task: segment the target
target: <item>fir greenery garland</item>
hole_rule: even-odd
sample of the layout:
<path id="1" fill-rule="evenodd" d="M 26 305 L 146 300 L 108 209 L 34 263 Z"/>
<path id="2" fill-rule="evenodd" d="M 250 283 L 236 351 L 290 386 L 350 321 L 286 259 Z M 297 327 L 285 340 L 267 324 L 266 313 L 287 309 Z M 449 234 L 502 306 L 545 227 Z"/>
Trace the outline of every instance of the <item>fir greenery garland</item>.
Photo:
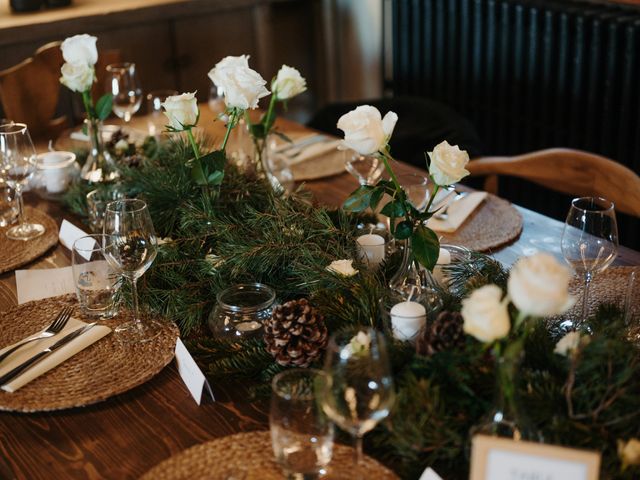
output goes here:
<path id="1" fill-rule="evenodd" d="M 392 257 L 378 274 L 361 269 L 355 277 L 341 277 L 325 269 L 333 259 L 355 258 L 354 233 L 361 216 L 312 206 L 303 190 L 287 196 L 274 192 L 268 183 L 227 166 L 223 184 L 214 188 L 194 185 L 186 160 L 190 158 L 190 145 L 180 139 L 160 145 L 149 139 L 143 147 L 144 158 L 138 168 L 122 168 L 122 187 L 130 194 L 146 199 L 159 237 L 168 237 L 141 286 L 141 300 L 152 309 L 176 321 L 200 365 L 210 377 L 248 378 L 258 391 L 265 391 L 272 377 L 281 369 L 266 351 L 261 338 L 228 343 L 213 338 L 206 327 L 206 319 L 213 306 L 217 292 L 235 283 L 259 281 L 276 287 L 279 302 L 306 296 L 323 313 L 330 333 L 354 325 L 371 325 L 391 334 L 379 311 L 379 300 L 397 263 Z M 640 477 L 640 467 L 628 467 L 622 473 L 615 442 L 640 436 L 640 349 L 627 338 L 628 330 L 617 307 L 602 305 L 590 321 L 593 334 L 590 342 L 574 360 L 553 353 L 559 334 L 554 326 L 540 323 L 527 340 L 525 359 L 519 373 L 519 394 L 530 416 L 549 443 L 602 451 L 602 478 L 632 479 Z M 397 388 L 397 401 L 391 418 L 379 426 L 368 438 L 371 453 L 390 463 L 403 478 L 417 478 L 427 466 L 433 466 L 444 478 L 468 478 L 469 430 L 491 406 L 495 381 L 492 358 L 478 341 L 468 337 L 463 348 L 426 357 L 417 354 L 410 344 L 391 340 L 390 351 Z M 505 289 L 507 271 L 486 255 L 474 254 L 474 261 L 448 268 L 458 297 L 442 291 L 446 310 L 459 311 L 461 298 L 474 289 L 491 282 Z M 78 215 L 86 215 L 85 195 L 91 186 L 76 183 L 66 196 L 67 206 Z"/>

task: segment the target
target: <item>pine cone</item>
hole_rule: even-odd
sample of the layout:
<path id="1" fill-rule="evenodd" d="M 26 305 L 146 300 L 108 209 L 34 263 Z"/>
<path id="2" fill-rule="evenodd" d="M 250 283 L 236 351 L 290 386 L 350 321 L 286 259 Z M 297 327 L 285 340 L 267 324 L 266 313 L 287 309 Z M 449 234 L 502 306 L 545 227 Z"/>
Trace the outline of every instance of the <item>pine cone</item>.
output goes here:
<path id="1" fill-rule="evenodd" d="M 416 352 L 421 355 L 429 356 L 441 351 L 457 349 L 462 347 L 465 342 L 465 335 L 463 331 L 463 319 L 461 314 L 457 312 L 442 311 L 434 321 L 424 327 L 418 335 L 416 342 Z"/>
<path id="2" fill-rule="evenodd" d="M 265 324 L 264 338 L 267 351 L 273 355 L 277 363 L 284 366 L 308 367 L 311 363 L 319 358 L 326 346 L 328 337 L 327 329 L 324 322 L 323 316 L 304 299 L 290 301 L 275 308 L 272 316 Z"/>

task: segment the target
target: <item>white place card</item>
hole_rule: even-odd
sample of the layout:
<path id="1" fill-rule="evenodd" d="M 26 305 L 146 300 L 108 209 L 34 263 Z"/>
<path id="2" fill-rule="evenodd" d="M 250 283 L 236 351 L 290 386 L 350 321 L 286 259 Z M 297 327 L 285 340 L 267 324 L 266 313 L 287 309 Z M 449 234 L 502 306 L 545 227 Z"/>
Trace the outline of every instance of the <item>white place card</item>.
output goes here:
<path id="1" fill-rule="evenodd" d="M 72 272 L 72 266 L 59 268 L 45 269 L 15 270 L 15 274 L 18 304 L 22 304 L 27 302 L 71 293 L 75 293 L 75 285 Z"/>
<path id="2" fill-rule="evenodd" d="M 70 250 L 72 249 L 75 241 L 80 238 L 88 235 L 88 234 L 68 221 L 63 219 L 59 232 L 59 240 L 61 244 Z M 87 245 L 83 245 L 83 248 L 90 249 L 93 245 L 89 242 Z M 88 260 L 87 255 L 82 255 Z M 91 242 L 95 242 L 92 240 L 88 241 Z"/>
<path id="3" fill-rule="evenodd" d="M 203 391 L 206 389 L 210 396 L 215 401 L 214 395 L 206 378 L 189 352 L 180 338 L 178 338 L 176 344 L 175 354 L 178 371 L 187 388 L 198 405 L 202 404 L 201 403 Z"/>
<path id="4" fill-rule="evenodd" d="M 574 480 L 597 480 L 599 475 L 600 461 L 600 453 L 557 446 L 478 435 L 473 438 L 470 480 L 511 480 L 515 479 Z"/>
<path id="5" fill-rule="evenodd" d="M 419 480 L 444 480 L 430 467 L 428 467 L 423 473 L 420 477 Z"/>

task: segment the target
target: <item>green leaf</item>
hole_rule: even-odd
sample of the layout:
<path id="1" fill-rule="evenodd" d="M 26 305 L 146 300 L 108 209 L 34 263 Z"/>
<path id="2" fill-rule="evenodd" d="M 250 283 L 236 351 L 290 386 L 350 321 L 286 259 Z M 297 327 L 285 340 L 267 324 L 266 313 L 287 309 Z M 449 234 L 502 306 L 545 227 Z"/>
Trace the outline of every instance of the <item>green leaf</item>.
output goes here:
<path id="1" fill-rule="evenodd" d="M 217 171 L 223 171 L 226 160 L 226 156 L 223 150 L 215 150 L 204 155 L 200 157 L 200 161 L 202 162 L 205 172 L 210 173 Z"/>
<path id="2" fill-rule="evenodd" d="M 265 127 L 262 123 L 259 123 L 255 124 L 251 124 L 249 127 L 249 131 L 251 135 L 255 138 L 265 138 L 267 133 L 267 131 L 265 131 Z"/>
<path id="3" fill-rule="evenodd" d="M 374 187 L 363 185 L 350 194 L 350 196 L 344 201 L 343 208 L 348 211 L 357 212 L 363 211 L 370 206 L 372 196 L 374 192 Z"/>
<path id="4" fill-rule="evenodd" d="M 194 182 L 199 186 L 203 186 L 207 185 L 207 176 L 204 171 L 201 159 L 193 159 L 191 171 L 191 177 Z"/>
<path id="5" fill-rule="evenodd" d="M 396 199 L 391 201 L 385 205 L 381 211 L 382 214 L 389 217 L 404 217 L 407 212 L 404 201 L 400 199 Z"/>
<path id="6" fill-rule="evenodd" d="M 439 254 L 439 241 L 437 236 L 434 231 L 420 224 L 414 228 L 414 230 L 411 236 L 411 242 L 413 253 L 418 262 L 431 271 L 432 271 L 436 264 Z"/>
<path id="7" fill-rule="evenodd" d="M 101 120 L 105 120 L 110 114 L 112 109 L 113 99 L 113 95 L 110 93 L 106 93 L 97 101 L 95 109 L 97 117 Z"/>
<path id="8" fill-rule="evenodd" d="M 411 221 L 406 220 L 399 223 L 396 227 L 394 237 L 399 240 L 404 240 L 410 237 L 413 231 L 413 225 Z"/>
<path id="9" fill-rule="evenodd" d="M 222 171 L 215 171 L 208 176 L 208 184 L 211 185 L 220 185 L 222 182 L 224 178 L 224 172 Z"/>
<path id="10" fill-rule="evenodd" d="M 383 187 L 379 185 L 375 187 L 370 200 L 370 205 L 371 209 L 375 211 L 377 208 L 384 195 L 385 191 L 384 185 Z"/>

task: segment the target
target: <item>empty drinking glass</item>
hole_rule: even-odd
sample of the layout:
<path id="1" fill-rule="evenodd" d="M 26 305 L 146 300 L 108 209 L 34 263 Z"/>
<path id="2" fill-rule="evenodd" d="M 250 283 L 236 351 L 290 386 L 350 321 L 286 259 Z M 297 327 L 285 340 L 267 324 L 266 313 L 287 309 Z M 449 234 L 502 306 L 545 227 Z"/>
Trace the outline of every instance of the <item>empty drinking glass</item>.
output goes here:
<path id="1" fill-rule="evenodd" d="M 123 192 L 115 188 L 100 188 L 90 191 L 86 196 L 88 217 L 90 228 L 95 233 L 99 233 L 103 232 L 103 224 L 106 206 L 113 201 L 123 199 L 125 196 Z"/>
<path id="2" fill-rule="evenodd" d="M 120 285 L 118 276 L 106 260 L 104 250 L 108 236 L 101 234 L 94 234 L 79 238 L 74 242 L 72 250 L 72 268 L 78 301 L 83 314 L 91 317 L 110 318 L 117 314 L 116 294 Z"/>
<path id="3" fill-rule="evenodd" d="M 423 211 L 427 206 L 430 195 L 428 180 L 425 176 L 413 173 L 408 174 L 402 174 L 397 176 L 398 181 L 405 191 L 409 202 L 419 211 Z"/>
<path id="4" fill-rule="evenodd" d="M 361 185 L 375 185 L 382 175 L 384 171 L 384 164 L 382 160 L 375 156 L 364 156 L 352 150 L 345 150 L 345 166 L 346 170 L 356 178 Z"/>
<path id="5" fill-rule="evenodd" d="M 135 63 L 118 63 L 116 64 L 111 64 L 106 67 L 109 85 L 107 91 L 113 93 L 113 104 L 112 109 L 115 114 L 126 122 L 129 122 L 134 114 L 139 110 L 142 100 L 142 91 L 137 76 Z"/>
<path id="6" fill-rule="evenodd" d="M 168 97 L 178 95 L 178 92 L 174 90 L 155 90 L 147 94 L 147 104 L 148 126 L 148 131 L 150 136 L 158 135 L 164 131 L 165 127 L 168 123 L 167 117 L 163 114 L 162 104 Z"/>
<path id="7" fill-rule="evenodd" d="M 615 259 L 618 247 L 618 238 L 617 225 L 614 204 L 606 199 L 594 197 L 582 197 L 574 199 L 566 219 L 561 241 L 562 254 L 567 262 L 584 281 L 583 301 L 580 322 L 584 322 L 589 312 L 588 306 L 589 286 L 594 275 L 605 270 Z M 565 322 L 564 326 L 568 328 L 574 328 L 578 325 Z"/>
<path id="8" fill-rule="evenodd" d="M 334 427 L 323 411 L 318 396 L 327 380 L 326 373 L 313 369 L 291 369 L 276 375 L 272 382 L 272 393 L 270 417 L 270 428 L 274 453 L 277 461 L 281 466 L 287 478 L 294 479 L 307 479 L 318 478 L 325 473 L 332 456 Z"/>

